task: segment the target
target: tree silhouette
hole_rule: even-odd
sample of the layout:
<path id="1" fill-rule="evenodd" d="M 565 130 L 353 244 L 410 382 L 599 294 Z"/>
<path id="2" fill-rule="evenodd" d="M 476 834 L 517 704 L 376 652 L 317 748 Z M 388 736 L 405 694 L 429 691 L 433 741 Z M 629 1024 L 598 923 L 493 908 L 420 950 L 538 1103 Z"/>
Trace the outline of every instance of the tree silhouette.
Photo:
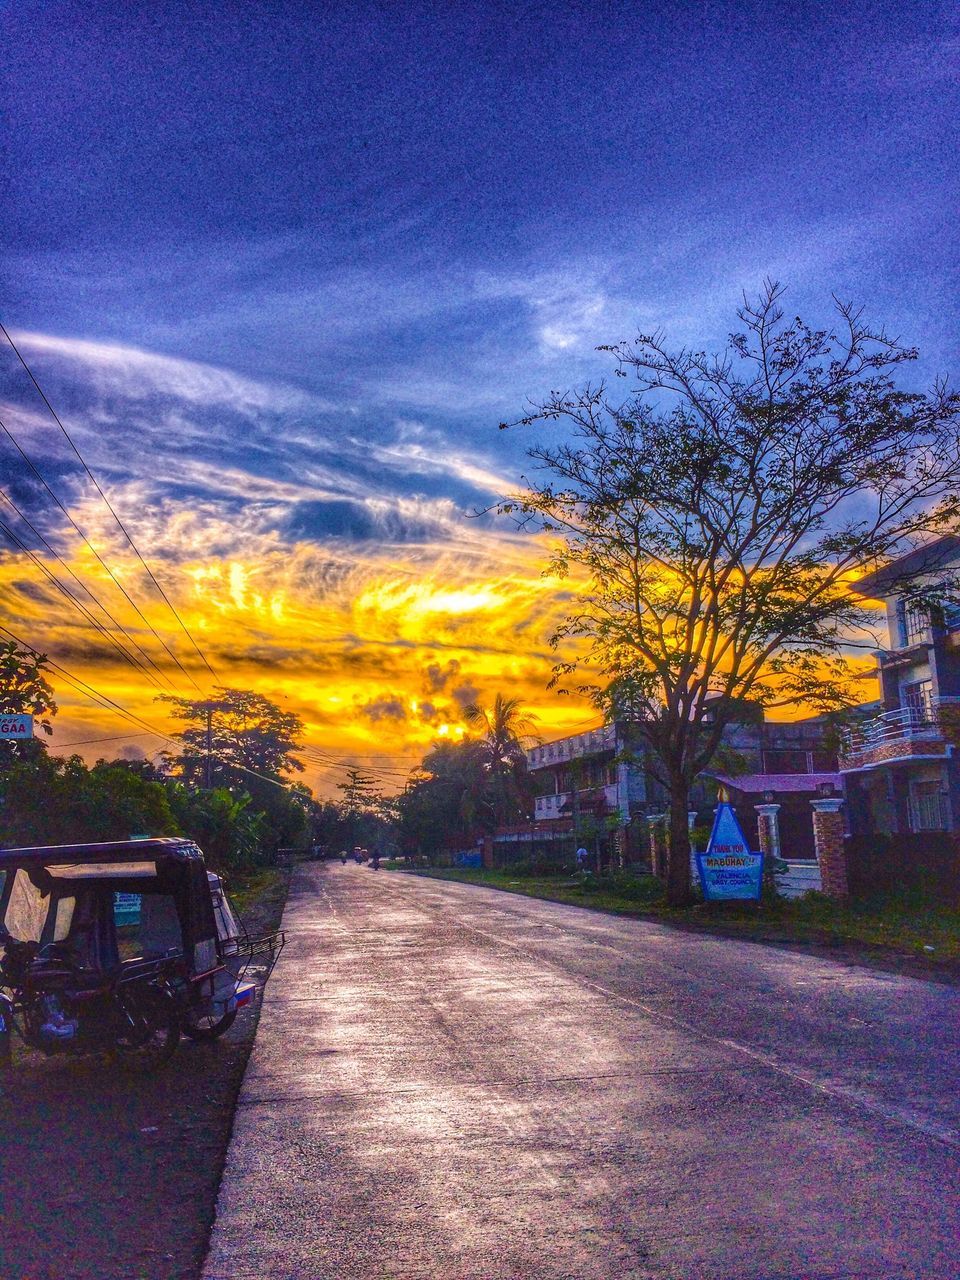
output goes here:
<path id="1" fill-rule="evenodd" d="M 512 425 L 558 424 L 569 432 L 561 443 L 534 446 L 529 455 L 548 478 L 501 504 L 501 508 L 559 537 L 553 569 L 570 577 L 574 605 L 552 641 L 577 640 L 581 653 L 557 664 L 555 679 L 581 670 L 585 689 L 609 715 L 629 715 L 648 746 L 670 794 L 669 901 L 677 906 L 689 900 L 688 793 L 693 780 L 713 759 L 728 723 L 742 713 L 745 700 L 826 710 L 858 700 L 849 642 L 874 616 L 849 590 L 854 578 L 932 536 L 955 531 L 960 523 L 960 400 L 941 383 L 926 394 L 909 393 L 896 386 L 891 374 L 918 354 L 863 323 L 861 312 L 838 302 L 839 331 L 817 330 L 783 316 L 780 287 L 771 282 L 737 313 L 742 326 L 718 355 L 667 347 L 660 333 L 608 348 L 618 377 L 635 379 L 635 392 L 624 401 L 613 400 L 604 384 L 556 394 Z"/>

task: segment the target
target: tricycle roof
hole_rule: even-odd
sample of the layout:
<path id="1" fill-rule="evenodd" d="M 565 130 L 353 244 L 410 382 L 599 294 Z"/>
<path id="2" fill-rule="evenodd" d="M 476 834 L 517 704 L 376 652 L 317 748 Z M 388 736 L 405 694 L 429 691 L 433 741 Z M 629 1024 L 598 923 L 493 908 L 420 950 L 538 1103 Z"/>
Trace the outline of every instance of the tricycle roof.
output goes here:
<path id="1" fill-rule="evenodd" d="M 0 849 L 0 870 L 13 866 L 102 866 L 104 875 L 118 874 L 123 864 L 151 861 L 156 862 L 203 862 L 203 854 L 192 840 L 174 837 L 160 837 L 148 839 Z"/>

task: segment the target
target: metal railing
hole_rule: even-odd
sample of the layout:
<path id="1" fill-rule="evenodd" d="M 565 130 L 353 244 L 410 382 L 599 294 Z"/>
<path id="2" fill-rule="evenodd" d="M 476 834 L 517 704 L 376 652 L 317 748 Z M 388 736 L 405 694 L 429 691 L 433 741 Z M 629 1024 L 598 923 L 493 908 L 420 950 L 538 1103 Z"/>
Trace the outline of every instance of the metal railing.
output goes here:
<path id="1" fill-rule="evenodd" d="M 938 739 L 942 737 L 941 710 L 950 707 L 960 707 L 960 697 L 952 696 L 925 699 L 923 703 L 904 706 L 883 712 L 872 718 L 861 722 L 854 728 L 842 731 L 841 756 L 846 759 L 868 752 L 888 743 L 923 738 Z"/>
<path id="2" fill-rule="evenodd" d="M 537 820 L 562 816 L 569 817 L 574 810 L 574 792 L 565 791 L 535 798 L 535 816 Z M 597 793 L 602 791 L 609 811 L 617 810 L 619 798 L 617 784 L 606 784 L 582 788 L 578 793 L 585 808 L 589 797 L 591 806 Z"/>

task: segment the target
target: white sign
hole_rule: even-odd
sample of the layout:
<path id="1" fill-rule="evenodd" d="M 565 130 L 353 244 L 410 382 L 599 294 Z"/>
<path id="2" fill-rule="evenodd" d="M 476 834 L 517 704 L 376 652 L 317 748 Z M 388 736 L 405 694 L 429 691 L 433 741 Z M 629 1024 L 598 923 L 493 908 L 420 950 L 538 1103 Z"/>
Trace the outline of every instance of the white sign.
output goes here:
<path id="1" fill-rule="evenodd" d="M 4 715 L 0 714 L 0 739 L 27 739 L 33 737 L 33 716 L 28 714 L 12 714 Z"/>

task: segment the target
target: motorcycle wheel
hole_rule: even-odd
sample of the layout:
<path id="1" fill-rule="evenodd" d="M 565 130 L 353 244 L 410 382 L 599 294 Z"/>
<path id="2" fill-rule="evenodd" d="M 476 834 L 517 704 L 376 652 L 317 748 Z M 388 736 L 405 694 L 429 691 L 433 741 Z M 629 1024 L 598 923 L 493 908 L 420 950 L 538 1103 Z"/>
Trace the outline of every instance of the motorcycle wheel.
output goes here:
<path id="1" fill-rule="evenodd" d="M 121 998 L 121 1025 L 114 1044 L 118 1064 L 123 1070 L 149 1072 L 162 1066 L 173 1056 L 179 1042 L 181 1031 L 180 1017 L 175 1002 L 169 994 L 155 987 L 143 987 L 125 994 Z"/>
<path id="2" fill-rule="evenodd" d="M 237 1009 L 231 1009 L 218 1018 L 213 1015 L 207 1015 L 197 1016 L 189 1015 L 183 1019 L 181 1028 L 184 1035 L 192 1040 L 202 1042 L 215 1040 L 224 1034 L 233 1024 L 237 1015 Z"/>

